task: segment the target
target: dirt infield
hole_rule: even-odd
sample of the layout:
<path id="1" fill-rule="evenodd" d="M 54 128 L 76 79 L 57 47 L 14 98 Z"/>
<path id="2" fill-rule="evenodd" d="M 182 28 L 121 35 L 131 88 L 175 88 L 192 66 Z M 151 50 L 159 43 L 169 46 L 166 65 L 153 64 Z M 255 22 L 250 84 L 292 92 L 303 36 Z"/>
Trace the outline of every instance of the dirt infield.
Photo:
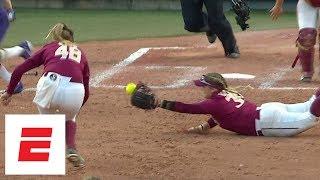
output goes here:
<path id="1" fill-rule="evenodd" d="M 181 37 L 146 39 L 119 41 L 80 43 L 80 47 L 85 51 L 90 62 L 92 81 L 92 86 L 89 100 L 77 118 L 78 125 L 77 144 L 80 152 L 86 160 L 86 168 L 77 171 L 68 165 L 66 176 L 32 176 L 28 177 L 16 176 L 4 176 L 4 114 L 22 114 L 37 113 L 36 107 L 31 103 L 35 91 L 26 91 L 16 96 L 9 107 L 1 107 L 2 120 L 0 126 L 0 135 L 2 140 L 0 144 L 0 151 L 2 155 L 0 159 L 0 179 L 81 179 L 86 176 L 96 176 L 107 179 L 228 179 L 319 179 L 320 127 L 317 127 L 295 137 L 285 138 L 247 137 L 234 134 L 218 127 L 213 129 L 206 135 L 193 135 L 184 133 L 183 129 L 196 125 L 207 120 L 209 116 L 180 114 L 158 109 L 151 112 L 145 112 L 130 106 L 129 99 L 124 90 L 124 85 L 130 82 L 142 81 L 153 87 L 154 91 L 163 99 L 187 102 L 194 102 L 203 99 L 202 93 L 191 84 L 191 80 L 207 72 L 232 73 L 238 73 L 254 75 L 255 79 L 229 79 L 229 86 L 249 85 L 255 88 L 242 93 L 246 98 L 259 104 L 271 101 L 279 101 L 287 103 L 303 102 L 312 95 L 313 89 L 319 86 L 318 68 L 316 69 L 315 82 L 306 84 L 298 81 L 300 77 L 300 68 L 299 63 L 295 69 L 291 69 L 291 65 L 296 55 L 295 41 L 297 32 L 293 29 L 252 32 L 242 32 L 236 34 L 241 52 L 241 59 L 231 60 L 224 57 L 220 41 L 209 47 L 205 35 L 200 35 Z M 39 77 L 24 76 L 23 81 L 27 88 L 34 88 Z M 22 60 L 18 59 L 4 64 L 11 70 Z M 317 68 L 319 63 L 315 62 Z"/>

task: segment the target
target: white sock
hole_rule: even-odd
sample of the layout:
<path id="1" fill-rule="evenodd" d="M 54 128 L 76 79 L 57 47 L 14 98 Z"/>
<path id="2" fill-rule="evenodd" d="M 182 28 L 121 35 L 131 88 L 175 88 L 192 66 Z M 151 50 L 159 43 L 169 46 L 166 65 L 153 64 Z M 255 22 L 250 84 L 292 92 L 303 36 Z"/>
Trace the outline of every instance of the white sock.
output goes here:
<path id="1" fill-rule="evenodd" d="M 0 55 L 1 53 L 0 58 L 1 58 L 0 60 L 4 60 L 9 58 L 16 57 L 23 53 L 24 51 L 24 49 L 22 47 L 18 46 L 13 46 L 15 47 L 1 49 L 0 52 L 1 50 Z"/>
<path id="2" fill-rule="evenodd" d="M 8 72 L 6 68 L 2 65 L 0 63 L 0 77 L 2 78 L 9 83 L 11 78 L 11 73 Z"/>

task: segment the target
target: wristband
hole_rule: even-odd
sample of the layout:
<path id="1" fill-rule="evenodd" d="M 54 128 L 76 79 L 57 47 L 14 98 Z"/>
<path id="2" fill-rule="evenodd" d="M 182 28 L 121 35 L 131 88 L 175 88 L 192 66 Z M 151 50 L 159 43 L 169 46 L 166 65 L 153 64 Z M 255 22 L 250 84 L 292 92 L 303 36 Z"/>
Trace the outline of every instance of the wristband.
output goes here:
<path id="1" fill-rule="evenodd" d="M 161 103 L 160 107 L 164 109 L 171 110 L 171 111 L 175 111 L 175 101 L 171 101 L 163 100 Z"/>

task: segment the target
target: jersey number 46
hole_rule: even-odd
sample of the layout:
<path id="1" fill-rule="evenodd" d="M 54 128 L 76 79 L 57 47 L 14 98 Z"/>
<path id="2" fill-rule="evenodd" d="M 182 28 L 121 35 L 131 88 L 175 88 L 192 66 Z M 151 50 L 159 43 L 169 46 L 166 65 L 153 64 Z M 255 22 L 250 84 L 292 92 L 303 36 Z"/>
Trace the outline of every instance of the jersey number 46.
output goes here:
<path id="1" fill-rule="evenodd" d="M 81 59 L 81 51 L 76 47 L 78 46 L 68 46 L 64 44 L 61 44 L 57 50 L 55 52 L 55 56 L 61 56 L 60 60 L 61 59 L 69 59 L 77 62 L 80 63 Z"/>

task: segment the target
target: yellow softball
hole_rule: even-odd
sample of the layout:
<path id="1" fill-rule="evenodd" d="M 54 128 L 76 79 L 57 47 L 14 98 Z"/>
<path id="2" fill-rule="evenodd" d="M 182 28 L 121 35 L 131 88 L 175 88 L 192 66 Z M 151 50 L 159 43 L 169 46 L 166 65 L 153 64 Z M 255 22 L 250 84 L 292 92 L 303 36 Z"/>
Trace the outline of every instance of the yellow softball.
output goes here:
<path id="1" fill-rule="evenodd" d="M 132 83 L 128 83 L 126 86 L 126 92 L 128 95 L 132 95 L 136 87 L 136 84 Z"/>

